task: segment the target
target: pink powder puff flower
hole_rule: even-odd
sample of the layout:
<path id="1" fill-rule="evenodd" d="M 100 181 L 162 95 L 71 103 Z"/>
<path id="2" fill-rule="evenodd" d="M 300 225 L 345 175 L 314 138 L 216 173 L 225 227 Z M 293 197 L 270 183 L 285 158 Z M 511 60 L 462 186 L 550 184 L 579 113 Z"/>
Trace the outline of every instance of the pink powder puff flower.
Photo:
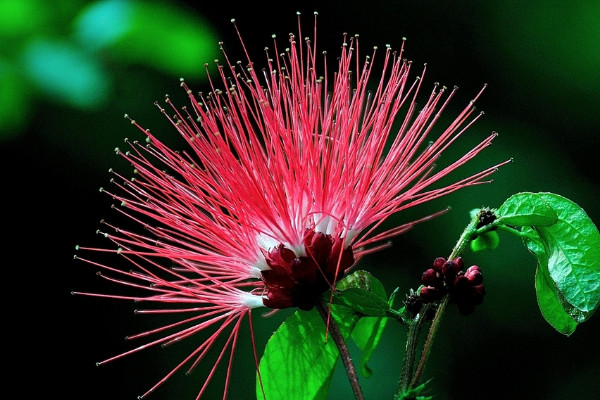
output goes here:
<path id="1" fill-rule="evenodd" d="M 267 48 L 266 69 L 256 69 L 244 48 L 247 63 L 232 63 L 223 49 L 225 64 L 218 66 L 218 84 L 209 74 L 211 93 L 194 95 L 182 80 L 192 106 L 180 110 L 166 100 L 174 115 L 168 119 L 188 145 L 183 152 L 174 151 L 134 121 L 130 121 L 145 134 L 147 144 L 128 140 L 129 151 L 116 150 L 134 167 L 134 180 L 113 171 L 112 190 L 101 189 L 120 204 L 113 208 L 134 223 L 127 229 L 103 221 L 107 232 L 101 232 L 115 247 L 95 248 L 77 246 L 80 251 L 117 253 L 127 261 L 118 266 L 81 256 L 74 257 L 96 266 L 108 274 L 103 278 L 146 294 L 120 294 L 76 293 L 160 305 L 157 309 L 137 310 L 137 314 L 181 314 L 181 320 L 128 338 L 153 338 L 141 346 L 102 362 L 102 364 L 149 347 L 179 341 L 210 328 L 215 332 L 141 397 L 145 397 L 181 368 L 194 369 L 220 336 L 226 341 L 196 398 L 201 397 L 220 362 L 228 363 L 223 399 L 227 396 L 232 358 L 243 318 L 248 317 L 252 336 L 251 313 L 257 307 L 311 309 L 319 297 L 328 290 L 363 256 L 386 246 L 385 241 L 431 216 L 377 234 L 373 233 L 390 215 L 472 185 L 485 183 L 498 165 L 437 189 L 432 185 L 469 161 L 492 142 L 494 132 L 466 154 L 437 172 L 434 164 L 441 154 L 479 118 L 472 105 L 482 92 L 435 138 L 430 138 L 433 128 L 456 91 L 435 85 L 423 106 L 417 108 L 416 102 L 423 76 L 409 79 L 411 63 L 402 58 L 403 47 L 397 52 L 388 47 L 380 54 L 376 48 L 364 62 L 359 62 L 359 37 L 344 37 L 336 72 L 331 76 L 325 54 L 322 59 L 322 71 L 317 71 L 318 57 L 316 47 L 308 38 L 302 46 L 295 41 L 302 36 L 298 16 L 298 36 L 290 34 L 288 47 L 281 54 L 274 39 L 274 57 Z M 369 85 L 376 60 L 380 77 L 373 91 Z"/>

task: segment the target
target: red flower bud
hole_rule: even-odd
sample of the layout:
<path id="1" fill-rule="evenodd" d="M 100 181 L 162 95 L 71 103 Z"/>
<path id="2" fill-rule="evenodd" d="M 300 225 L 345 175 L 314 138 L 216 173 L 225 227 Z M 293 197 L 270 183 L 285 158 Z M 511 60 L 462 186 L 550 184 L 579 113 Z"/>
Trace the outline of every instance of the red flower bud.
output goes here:
<path id="1" fill-rule="evenodd" d="M 423 286 L 420 291 L 420 295 L 424 303 L 429 303 L 438 300 L 442 297 L 442 295 L 441 291 L 431 286 Z"/>
<path id="2" fill-rule="evenodd" d="M 470 296 L 470 302 L 475 305 L 479 305 L 483 302 L 483 298 L 486 292 L 483 284 L 473 286 L 472 289 Z"/>
<path id="3" fill-rule="evenodd" d="M 446 263 L 446 259 L 442 257 L 439 257 L 435 259 L 433 263 L 433 267 L 436 271 L 441 272 L 442 270 L 442 266 Z"/>
<path id="4" fill-rule="evenodd" d="M 459 266 L 456 262 L 452 261 L 448 261 L 443 264 L 442 269 L 442 273 L 448 282 L 452 282 L 453 279 L 460 270 Z"/>
<path id="5" fill-rule="evenodd" d="M 431 286 L 435 286 L 438 280 L 438 276 L 436 272 L 433 268 L 430 268 L 423 273 L 421 279 L 424 284 Z"/>
<path id="6" fill-rule="evenodd" d="M 463 261 L 462 257 L 457 257 L 453 259 L 453 262 L 458 266 L 458 270 L 462 270 L 462 269 L 464 266 L 464 259 Z"/>
<path id="7" fill-rule="evenodd" d="M 465 275 L 471 284 L 472 285 L 480 285 L 483 281 L 483 276 L 479 267 L 475 265 L 470 267 L 469 267 L 465 273 Z"/>
<path id="8" fill-rule="evenodd" d="M 455 292 L 456 291 L 461 291 L 465 289 L 465 288 L 469 286 L 469 281 L 465 274 L 461 272 L 461 273 L 458 274 L 454 280 L 453 284 Z"/>
<path id="9" fill-rule="evenodd" d="M 470 267 L 466 270 L 466 273 L 478 271 L 479 272 L 481 272 L 481 268 L 479 266 L 475 265 L 474 265 Z"/>

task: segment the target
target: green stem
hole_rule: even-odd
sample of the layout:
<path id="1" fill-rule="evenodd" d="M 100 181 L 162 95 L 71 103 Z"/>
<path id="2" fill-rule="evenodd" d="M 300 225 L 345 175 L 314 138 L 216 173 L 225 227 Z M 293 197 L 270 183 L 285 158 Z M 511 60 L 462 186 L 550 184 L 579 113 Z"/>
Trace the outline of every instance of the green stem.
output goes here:
<path id="1" fill-rule="evenodd" d="M 413 377 L 410 383 L 409 388 L 414 388 L 417 386 L 422 375 L 427 361 L 431 351 L 431 347 L 435 338 L 444 311 L 449 299 L 447 294 L 442 300 L 436 312 L 428 333 L 418 365 Z"/>
<path id="2" fill-rule="evenodd" d="M 454 247 L 451 253 L 448 258 L 448 260 L 451 260 L 458 256 L 465 248 L 469 243 L 472 237 L 477 230 L 476 227 L 479 220 L 479 216 L 476 216 L 471 219 L 470 223 L 466 226 Z"/>
<path id="3" fill-rule="evenodd" d="M 523 232 L 517 229 L 510 226 L 504 225 L 498 225 L 497 229 L 505 231 L 521 238 L 529 238 L 536 237 L 526 232 Z"/>
<path id="4" fill-rule="evenodd" d="M 407 335 L 407 339 L 405 353 L 404 362 L 402 367 L 400 387 L 396 397 L 398 398 L 409 389 L 413 374 L 414 368 L 415 357 L 418 344 L 418 337 L 426 317 L 431 307 L 431 304 L 426 304 L 419 313 L 409 325 L 409 330 Z"/>
<path id="5" fill-rule="evenodd" d="M 322 299 L 319 299 L 315 306 L 327 327 L 328 332 L 336 345 L 344 366 L 356 400 L 364 400 L 364 398 L 352 360 L 346 343 L 334 319 L 330 314 L 328 308 Z"/>

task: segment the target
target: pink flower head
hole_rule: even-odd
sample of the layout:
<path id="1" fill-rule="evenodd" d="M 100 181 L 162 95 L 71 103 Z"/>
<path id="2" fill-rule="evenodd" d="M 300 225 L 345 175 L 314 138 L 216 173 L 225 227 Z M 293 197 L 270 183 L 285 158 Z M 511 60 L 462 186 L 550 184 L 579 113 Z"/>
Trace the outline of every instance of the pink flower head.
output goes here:
<path id="1" fill-rule="evenodd" d="M 146 294 L 83 294 L 136 301 L 163 306 L 137 312 L 146 314 L 175 313 L 182 316 L 179 321 L 133 337 L 155 338 L 136 348 L 101 363 L 153 346 L 178 341 L 211 327 L 214 333 L 143 396 L 147 395 L 182 367 L 191 369 L 200 362 L 219 336 L 228 338 L 198 396 L 202 395 L 219 362 L 227 362 L 226 396 L 232 357 L 242 319 L 257 307 L 310 309 L 361 256 L 386 246 L 385 241 L 409 229 L 418 220 L 375 235 L 373 231 L 390 215 L 468 186 L 486 182 L 497 165 L 444 187 L 434 187 L 435 183 L 473 158 L 493 141 L 495 132 L 466 154 L 438 171 L 434 168 L 437 158 L 482 115 L 474 113 L 473 103 L 481 93 L 439 134 L 431 138 L 434 126 L 456 91 L 435 85 L 422 106 L 416 104 L 423 76 L 410 78 L 411 63 L 402 58 L 404 48 L 376 50 L 360 61 L 358 37 L 345 37 L 333 76 L 325 54 L 321 59 L 312 40 L 296 41 L 302 37 L 298 18 L 298 36 L 290 34 L 288 46 L 281 52 L 274 39 L 274 51 L 266 49 L 266 67 L 258 70 L 246 52 L 246 62 L 231 62 L 224 49 L 225 64 L 218 64 L 218 76 L 210 76 L 210 93 L 195 95 L 182 80 L 192 106 L 179 109 L 166 100 L 170 111 L 161 108 L 187 145 L 183 151 L 172 150 L 134 120 L 130 121 L 144 133 L 147 142 L 128 141 L 129 151 L 117 150 L 134 168 L 133 180 L 114 172 L 113 189 L 104 191 L 119 204 L 113 208 L 133 222 L 128 229 L 103 222 L 107 229 L 102 233 L 115 247 L 78 249 L 117 253 L 127 261 L 120 266 L 76 256 L 110 274 L 102 277 Z"/>

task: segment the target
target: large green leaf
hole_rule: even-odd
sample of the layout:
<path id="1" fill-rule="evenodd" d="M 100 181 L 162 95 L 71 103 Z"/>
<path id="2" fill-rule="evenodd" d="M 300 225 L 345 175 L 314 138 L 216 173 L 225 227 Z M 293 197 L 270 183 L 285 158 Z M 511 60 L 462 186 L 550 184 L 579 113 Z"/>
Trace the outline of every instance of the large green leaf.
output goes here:
<path id="1" fill-rule="evenodd" d="M 352 333 L 352 337 L 355 342 L 362 352 L 360 363 L 360 370 L 362 375 L 369 378 L 373 372 L 368 364 L 381 339 L 389 318 L 385 317 L 363 317 L 358 322 Z"/>
<path id="2" fill-rule="evenodd" d="M 538 259 L 535 284 L 538 303 L 543 316 L 553 327 L 563 334 L 570 335 L 578 324 L 590 318 L 600 303 L 600 232 L 582 208 L 570 200 L 560 195 L 544 192 L 536 193 L 523 192 L 510 197 L 496 212 L 497 218 L 493 225 L 520 236 L 528 248 Z"/>
<path id="3" fill-rule="evenodd" d="M 535 284 L 536 294 L 540 311 L 547 322 L 559 332 L 570 336 L 575 330 L 578 324 L 565 310 L 564 303 L 560 299 L 560 294 L 549 276 L 547 265 L 547 259 L 543 265 L 543 260 L 537 259 L 541 262 L 536 271 Z"/>
<path id="4" fill-rule="evenodd" d="M 345 305 L 366 316 L 360 319 L 352 332 L 352 338 L 361 351 L 360 370 L 363 376 L 370 377 L 373 371 L 367 365 L 380 341 L 388 321 L 386 314 L 392 305 L 392 300 L 387 300 L 387 293 L 382 283 L 368 272 L 363 270 L 359 270 L 344 278 L 337 286 L 334 298 L 334 302 Z"/>
<path id="5" fill-rule="evenodd" d="M 548 267 L 549 275 L 561 294 L 567 302 L 577 309 L 585 313 L 587 319 L 600 303 L 600 233 L 585 211 L 573 202 L 561 196 L 550 193 L 540 193 L 544 201 L 554 209 L 558 216 L 558 220 L 553 226 L 535 227 L 548 257 Z"/>
<path id="6" fill-rule="evenodd" d="M 359 288 L 349 288 L 334 296 L 334 300 L 336 304 L 342 304 L 366 316 L 385 316 L 390 307 L 388 303 L 376 294 Z"/>
<path id="7" fill-rule="evenodd" d="M 257 376 L 256 398 L 263 398 L 263 390 L 268 400 L 326 400 L 333 373 L 339 358 L 339 352 L 330 335 L 326 336 L 326 324 L 315 309 L 310 311 L 298 311 L 288 317 L 271 337 L 267 344 L 259 365 L 260 381 Z M 331 305 L 331 313 L 344 339 L 348 338 L 360 317 L 354 311 L 343 306 Z"/>
<path id="8" fill-rule="evenodd" d="M 547 226 L 555 224 L 558 219 L 557 213 L 545 200 L 544 193 L 521 192 L 510 197 L 497 209 L 496 214 L 498 218 L 498 223 L 517 226 Z"/>

